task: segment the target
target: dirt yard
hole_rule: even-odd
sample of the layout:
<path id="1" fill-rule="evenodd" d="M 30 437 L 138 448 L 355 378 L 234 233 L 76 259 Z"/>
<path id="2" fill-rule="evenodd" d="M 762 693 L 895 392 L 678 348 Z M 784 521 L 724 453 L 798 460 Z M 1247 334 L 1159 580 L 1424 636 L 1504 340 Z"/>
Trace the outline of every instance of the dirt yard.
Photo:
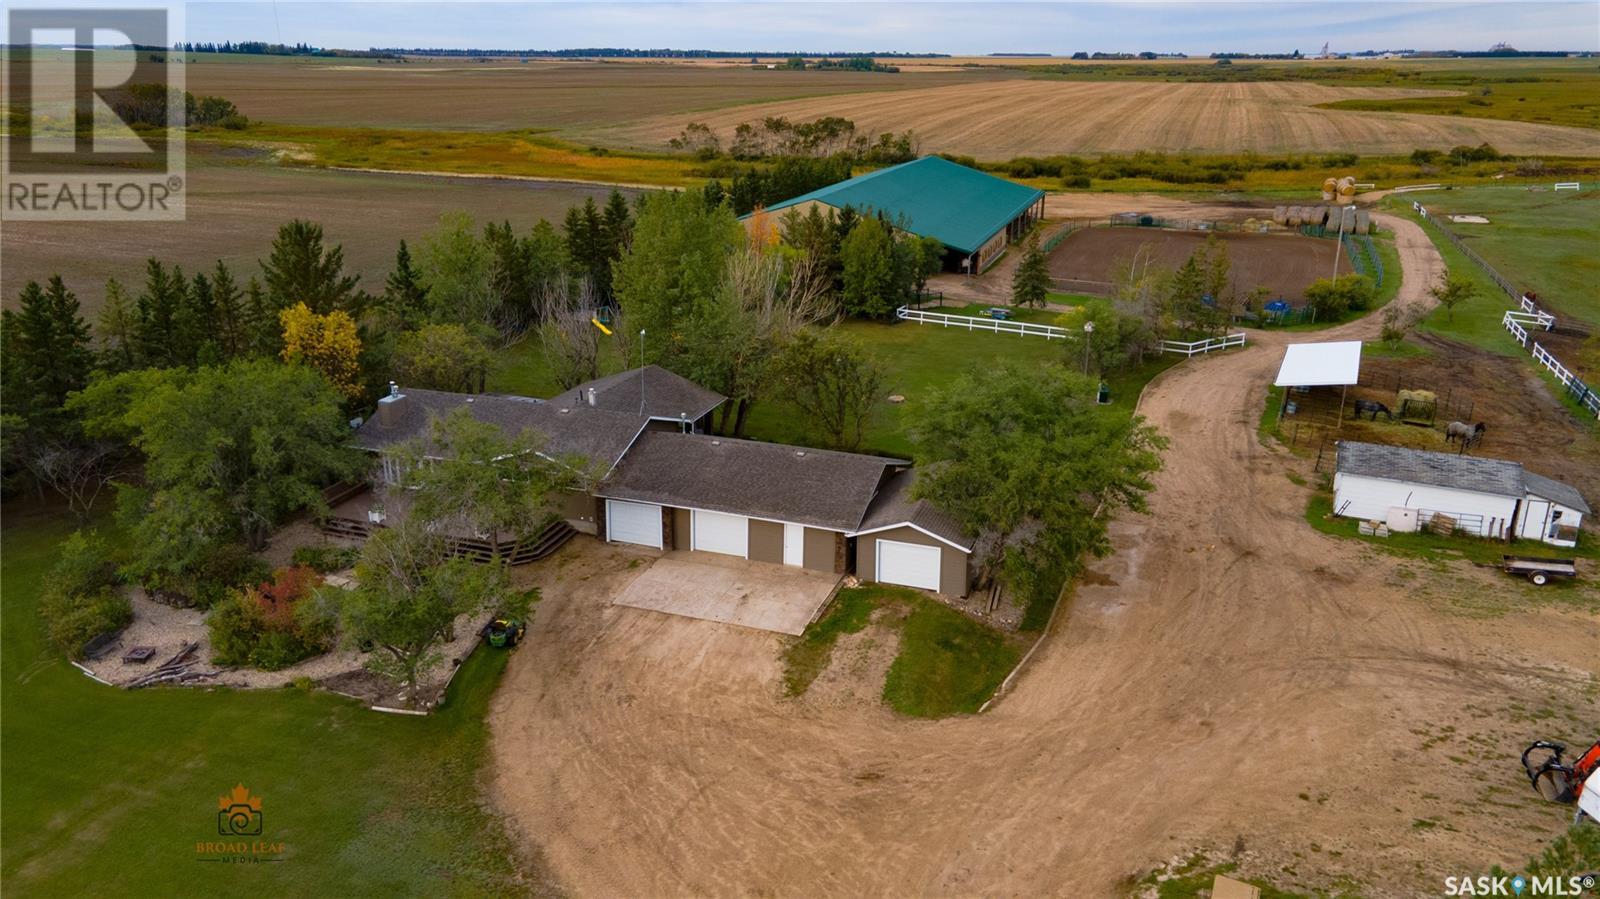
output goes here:
<path id="1" fill-rule="evenodd" d="M 1237 855 L 1243 873 L 1304 890 L 1347 879 L 1371 897 L 1437 894 L 1444 874 L 1518 864 L 1564 827 L 1571 811 L 1538 802 L 1517 768 L 1516 753 L 1533 737 L 1584 734 L 1600 716 L 1594 685 L 1600 673 L 1600 617 L 1573 592 L 1543 593 L 1468 566 L 1424 566 L 1315 533 L 1302 518 L 1308 491 L 1284 476 L 1307 463 L 1258 441 L 1254 426 L 1285 341 L 1375 337 L 1379 322 L 1365 319 L 1326 333 L 1261 336 L 1246 350 L 1173 368 L 1151 384 L 1140 409 L 1172 439 L 1147 516 L 1124 516 L 1113 525 L 1114 555 L 1098 563 L 1011 694 L 982 716 L 933 722 L 898 719 L 871 696 L 833 688 L 828 702 L 783 699 L 778 637 L 609 605 L 626 561 L 599 557 L 554 570 L 529 641 L 514 659 L 492 710 L 493 796 L 576 895 L 1120 895 L 1139 873 L 1197 849 Z M 1391 219 L 1407 278 L 1398 302 L 1416 303 L 1443 266 L 1416 226 Z M 850 643 L 834 664 L 871 670 L 882 652 Z M 1453 599 L 1475 596 L 1470 614 Z"/>
<path id="2" fill-rule="evenodd" d="M 1106 228 L 1083 228 L 1065 238 L 1049 257 L 1051 277 L 1072 282 L 1074 289 L 1096 292 L 1109 292 L 1117 270 L 1146 247 L 1158 267 L 1175 269 L 1207 243 L 1208 232 L 1126 227 Z M 1281 298 L 1296 302 L 1304 301 L 1304 289 L 1319 278 L 1328 278 L 1333 270 L 1336 241 L 1289 234 L 1257 234 L 1228 232 L 1215 234 L 1227 248 L 1230 262 L 1230 285 L 1241 297 L 1257 286 L 1269 288 L 1271 300 Z M 1353 272 L 1346 254 L 1339 254 L 1339 273 Z"/>

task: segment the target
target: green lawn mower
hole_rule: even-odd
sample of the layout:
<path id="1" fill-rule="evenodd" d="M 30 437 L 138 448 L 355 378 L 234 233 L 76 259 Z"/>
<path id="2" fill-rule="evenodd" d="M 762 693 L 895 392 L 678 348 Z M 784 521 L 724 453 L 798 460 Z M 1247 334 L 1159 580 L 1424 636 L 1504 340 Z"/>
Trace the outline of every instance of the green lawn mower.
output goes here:
<path id="1" fill-rule="evenodd" d="M 492 647 L 501 648 L 507 648 L 514 647 L 525 636 L 526 626 L 522 621 L 514 619 L 496 619 L 484 625 L 482 632 L 483 639 Z"/>

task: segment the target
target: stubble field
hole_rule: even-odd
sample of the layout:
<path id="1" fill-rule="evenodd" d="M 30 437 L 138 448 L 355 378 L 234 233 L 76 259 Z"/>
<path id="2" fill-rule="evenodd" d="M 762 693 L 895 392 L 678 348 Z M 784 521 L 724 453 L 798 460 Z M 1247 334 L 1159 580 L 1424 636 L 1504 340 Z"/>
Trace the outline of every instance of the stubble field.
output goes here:
<path id="1" fill-rule="evenodd" d="M 106 278 L 116 277 L 137 293 L 148 257 L 181 265 L 187 274 L 208 269 L 220 258 L 242 279 L 257 272 L 257 260 L 267 257 L 278 226 L 298 217 L 322 224 L 327 243 L 343 246 L 346 271 L 361 274 L 364 289 L 380 292 L 401 238 L 414 245 L 446 212 L 465 211 L 479 223 L 509 220 L 521 234 L 542 218 L 558 224 L 568 208 L 590 197 L 603 204 L 609 187 L 574 183 L 324 171 L 251 164 L 230 165 L 190 159 L 188 220 L 173 225 L 144 222 L 5 222 L 0 237 L 0 295 L 9 309 L 25 283 L 61 274 L 91 317 L 102 302 Z"/>
<path id="2" fill-rule="evenodd" d="M 727 106 L 853 92 L 898 91 L 910 88 L 981 82 L 1004 77 L 1001 73 L 933 72 L 892 75 L 859 72 L 765 70 L 744 65 L 704 66 L 664 62 L 520 61 L 516 58 L 497 58 L 481 63 L 463 59 L 378 63 L 374 61 L 304 60 L 201 54 L 185 69 L 190 92 L 228 97 L 250 118 L 285 124 L 469 130 L 557 129 L 616 125 L 663 113 L 686 114 Z"/>
<path id="3" fill-rule="evenodd" d="M 1347 152 L 1384 155 L 1405 154 L 1419 147 L 1446 149 L 1454 145 L 1489 143 L 1503 152 L 1580 156 L 1600 155 L 1600 132 L 1577 128 L 1450 116 L 1321 109 L 1316 105 L 1343 101 L 1448 96 L 1455 92 L 1382 87 L 1337 87 L 1297 82 L 1171 83 L 1124 81 L 1013 80 L 728 107 L 692 117 L 729 136 L 736 125 L 778 115 L 802 121 L 825 115 L 844 116 L 868 132 L 914 130 L 926 151 L 953 152 L 988 159 L 1069 153 L 1126 153 L 1144 150 L 1203 153 Z M 663 114 L 614 131 L 616 141 L 644 147 L 661 147 L 689 121 L 682 114 Z"/>

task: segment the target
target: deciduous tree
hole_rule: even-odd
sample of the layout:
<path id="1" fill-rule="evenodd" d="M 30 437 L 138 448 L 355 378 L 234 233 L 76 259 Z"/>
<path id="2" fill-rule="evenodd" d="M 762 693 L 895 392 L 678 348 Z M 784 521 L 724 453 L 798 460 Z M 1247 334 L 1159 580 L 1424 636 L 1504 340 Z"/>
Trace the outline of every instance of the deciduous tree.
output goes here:
<path id="1" fill-rule="evenodd" d="M 421 677 L 444 660 L 437 648 L 450 639 L 458 616 L 476 615 L 497 607 L 511 614 L 526 614 L 527 600 L 509 591 L 502 566 L 478 564 L 451 554 L 444 540 L 419 520 L 413 519 L 379 530 L 365 543 L 356 570 L 356 587 L 338 596 L 342 629 L 347 643 L 357 646 L 371 645 L 376 650 L 368 658 L 367 667 L 404 687 L 408 707 L 416 707 Z"/>
<path id="2" fill-rule="evenodd" d="M 410 445 L 397 452 L 403 476 L 402 486 L 413 493 L 412 516 L 444 529 L 454 528 L 482 536 L 491 544 L 494 561 L 501 561 L 500 543 L 533 537 L 556 518 L 555 494 L 588 486 L 587 464 L 577 459 L 554 460 L 543 453 L 544 437 L 532 430 L 509 436 L 497 425 L 477 420 L 467 408 L 460 408 L 435 422 L 427 439 Z"/>
<path id="3" fill-rule="evenodd" d="M 362 394 L 360 359 L 362 347 L 355 322 L 342 310 L 336 309 L 326 314 L 317 314 L 301 302 L 280 312 L 280 320 L 283 330 L 283 360 L 287 362 L 302 362 L 319 373 L 344 396 L 353 398 Z"/>
<path id="4" fill-rule="evenodd" d="M 826 332 L 807 330 L 795 334 L 774 360 L 775 376 L 784 397 L 795 403 L 830 448 L 854 451 L 860 447 L 870 415 L 881 398 L 884 376 L 881 368 L 857 345 Z"/>
<path id="5" fill-rule="evenodd" d="M 983 581 L 996 574 L 1028 592 L 1053 591 L 1064 577 L 1077 570 L 1085 556 L 1108 552 L 1105 512 L 1123 507 L 1142 512 L 1164 440 L 1139 417 L 1106 412 L 1095 405 L 1095 382 L 1059 367 L 1036 368 L 1007 361 L 957 378 L 927 399 L 913 428 L 922 473 L 913 490 L 956 515 L 972 537 L 987 536 L 980 558 Z"/>
<path id="6" fill-rule="evenodd" d="M 457 392 L 475 393 L 482 390 L 491 358 L 482 341 L 458 324 L 429 324 L 417 330 L 401 333 L 397 343 L 393 365 L 398 379 L 403 386 Z"/>
<path id="7" fill-rule="evenodd" d="M 128 440 L 145 458 L 144 487 L 119 489 L 120 518 L 131 530 L 134 557 L 129 570 L 153 588 L 188 595 L 215 585 L 200 583 L 227 558 L 227 548 L 242 541 L 253 551 L 263 547 L 272 529 L 298 510 L 324 508 L 321 486 L 356 473 L 361 457 L 348 446 L 349 430 L 334 389 L 313 370 L 264 358 L 199 369 L 140 370 L 97 379 L 68 402 L 91 437 Z"/>
<path id="8" fill-rule="evenodd" d="M 1448 320 L 1453 321 L 1454 309 L 1474 298 L 1477 293 L 1476 285 L 1464 277 L 1446 272 L 1441 275 L 1440 280 L 1429 288 L 1429 293 L 1446 312 Z"/>
<path id="9" fill-rule="evenodd" d="M 894 255 L 894 240 L 889 227 L 873 215 L 859 218 L 841 246 L 843 288 L 842 297 L 845 310 L 848 314 L 871 318 L 887 318 L 894 310 L 899 296 Z"/>

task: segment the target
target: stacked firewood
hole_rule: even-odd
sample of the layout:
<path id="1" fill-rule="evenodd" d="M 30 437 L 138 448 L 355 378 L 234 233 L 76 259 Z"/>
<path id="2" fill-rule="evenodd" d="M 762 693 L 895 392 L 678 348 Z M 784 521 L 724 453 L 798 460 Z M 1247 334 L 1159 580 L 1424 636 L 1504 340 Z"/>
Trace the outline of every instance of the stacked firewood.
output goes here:
<path id="1" fill-rule="evenodd" d="M 223 673 L 221 669 L 214 671 L 201 671 L 193 670 L 199 646 L 199 642 L 185 642 L 177 653 L 151 672 L 133 681 L 127 685 L 130 690 L 160 684 L 186 684 L 213 678 Z"/>

